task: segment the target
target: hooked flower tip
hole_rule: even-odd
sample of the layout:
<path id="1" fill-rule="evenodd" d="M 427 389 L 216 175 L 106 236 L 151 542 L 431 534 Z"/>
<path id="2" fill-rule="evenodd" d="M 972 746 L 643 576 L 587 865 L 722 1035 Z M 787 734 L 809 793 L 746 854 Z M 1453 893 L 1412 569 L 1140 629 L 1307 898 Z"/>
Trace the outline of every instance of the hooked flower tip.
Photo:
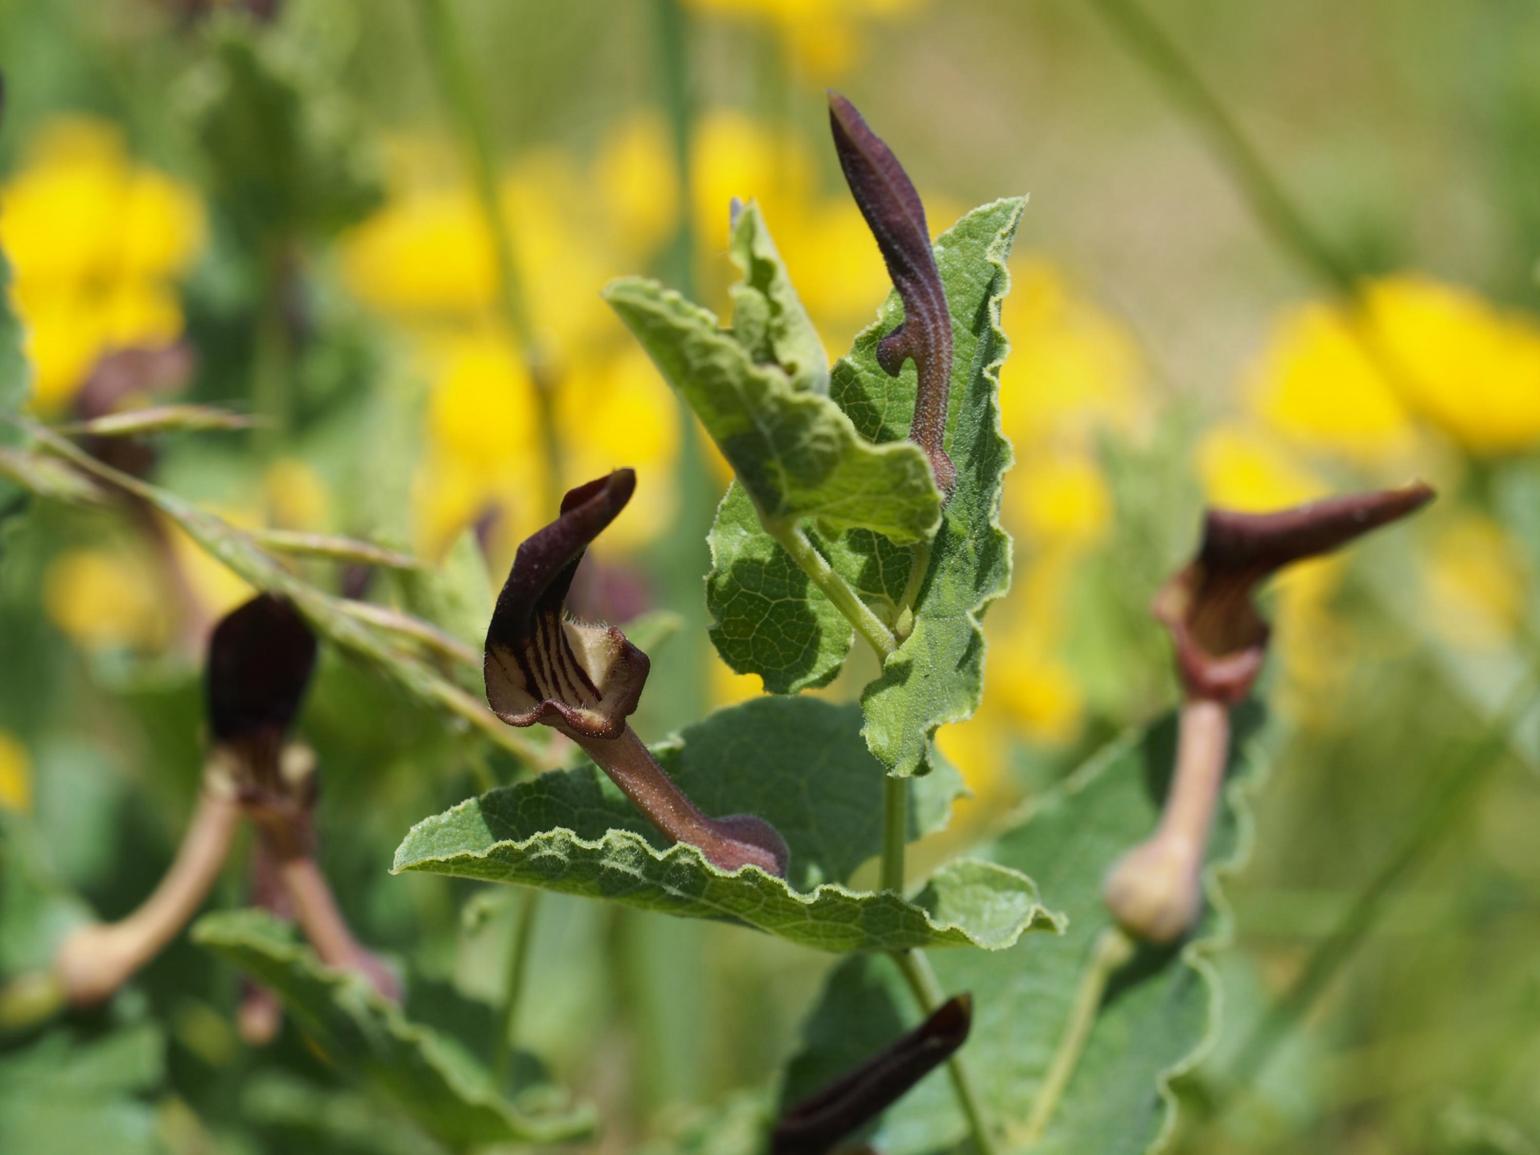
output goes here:
<path id="1" fill-rule="evenodd" d="M 635 492 L 635 473 L 629 469 L 620 469 L 571 490 L 563 497 L 558 518 L 521 543 L 493 614 L 485 642 L 484 669 L 488 704 L 503 721 L 520 727 L 542 722 L 575 736 L 610 739 L 619 735 L 638 702 L 651 665 L 645 653 L 629 643 L 619 628 L 571 621 L 565 613 L 565 602 L 572 580 L 589 544 L 620 514 Z"/>
<path id="2" fill-rule="evenodd" d="M 1434 489 L 1419 481 L 1399 488 L 1330 498 L 1260 515 L 1212 508 L 1205 513 L 1203 537 L 1196 557 L 1165 584 L 1156 596 L 1152 612 L 1172 635 L 1179 673 L 1189 697 L 1235 703 L 1245 699 L 1260 672 L 1270 631 L 1252 599 L 1256 587 L 1281 569 L 1297 561 L 1324 555 L 1375 529 L 1414 513 L 1434 499 Z"/>

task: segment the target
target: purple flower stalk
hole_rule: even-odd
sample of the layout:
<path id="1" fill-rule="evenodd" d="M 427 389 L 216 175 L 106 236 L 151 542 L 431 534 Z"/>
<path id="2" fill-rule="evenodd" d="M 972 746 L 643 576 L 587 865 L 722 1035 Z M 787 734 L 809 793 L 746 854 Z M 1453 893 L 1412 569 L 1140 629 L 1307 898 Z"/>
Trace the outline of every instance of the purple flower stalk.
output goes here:
<path id="1" fill-rule="evenodd" d="M 906 360 L 915 360 L 918 385 L 910 436 L 928 455 L 938 487 L 949 496 L 956 484 L 956 470 L 944 447 L 953 356 L 951 319 L 943 284 L 934 258 L 923 204 L 912 182 L 891 149 L 871 129 L 856 108 L 842 94 L 829 93 L 831 128 L 840 163 L 853 197 L 874 236 L 905 310 L 905 321 L 878 342 L 876 354 L 880 367 L 891 376 L 897 376 Z"/>
<path id="2" fill-rule="evenodd" d="M 675 841 L 694 845 L 710 863 L 727 872 L 751 865 L 780 878 L 784 876 L 789 855 L 784 840 L 765 820 L 745 814 L 712 819 L 701 812 L 664 772 L 626 720 L 636 708 L 650 670 L 650 660 L 616 627 L 578 622 L 567 616 L 564 602 L 588 545 L 616 518 L 635 492 L 635 473 L 622 468 L 565 494 L 558 518 L 521 544 L 496 605 L 486 639 L 484 667 L 488 704 L 502 720 L 513 726 L 548 725 L 576 742 L 660 831 Z"/>

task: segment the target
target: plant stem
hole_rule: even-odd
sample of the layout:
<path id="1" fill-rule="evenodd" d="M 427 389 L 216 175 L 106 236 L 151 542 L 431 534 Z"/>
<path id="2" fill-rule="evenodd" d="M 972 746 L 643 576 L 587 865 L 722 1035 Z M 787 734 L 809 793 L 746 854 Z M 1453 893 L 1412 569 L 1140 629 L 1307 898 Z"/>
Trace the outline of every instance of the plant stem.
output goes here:
<path id="1" fill-rule="evenodd" d="M 1357 279 L 1352 269 L 1313 228 L 1296 208 L 1282 185 L 1222 103 L 1167 34 L 1134 0 L 1092 0 L 1092 5 L 1131 52 L 1157 77 L 1168 97 L 1205 139 L 1213 153 L 1228 172 L 1259 222 L 1314 275 L 1343 297 L 1357 298 Z"/>
<path id="2" fill-rule="evenodd" d="M 526 980 L 535 922 L 539 905 L 540 891 L 530 888 L 524 895 L 514 924 L 506 986 L 499 1016 L 495 1055 L 495 1071 L 497 1084 L 500 1089 L 506 1083 L 515 1049 L 513 1038 L 519 1006 Z"/>
<path id="3" fill-rule="evenodd" d="M 1415 821 L 1335 926 L 1331 934 L 1317 944 L 1295 981 L 1256 1023 L 1229 1069 L 1225 1087 L 1211 1111 L 1211 1118 L 1222 1114 L 1233 1088 L 1255 1085 L 1282 1039 L 1301 1020 L 1379 922 L 1399 883 L 1455 828 L 1503 761 L 1501 755 L 1535 703 L 1531 677 L 1525 677 L 1472 751 L 1429 791 Z"/>
<path id="4" fill-rule="evenodd" d="M 976 1155 L 996 1155 L 997 1149 L 984 1117 L 971 1073 L 959 1050 L 947 1061 L 948 1072 L 959 1107 L 963 1114 L 973 1141 Z M 894 952 L 890 955 L 910 989 L 923 1014 L 930 1016 L 945 999 L 933 970 L 923 952 L 915 950 Z"/>
<path id="5" fill-rule="evenodd" d="M 134 973 L 154 957 L 184 927 L 203 902 L 225 862 L 241 817 L 241 808 L 230 790 L 222 784 L 203 788 L 172 865 L 149 898 L 131 914 L 117 923 L 83 925 L 62 942 L 55 959 L 55 967 L 73 1006 L 93 1006 L 110 998 Z"/>
<path id="6" fill-rule="evenodd" d="M 696 238 L 692 196 L 695 107 L 691 58 L 692 19 L 679 0 L 653 0 L 652 11 L 656 97 L 667 117 L 677 198 L 675 229 L 660 263 L 659 273 L 689 299 L 696 299 Z M 686 619 L 682 627 L 688 635 L 703 637 L 708 623 L 700 593 L 701 573 L 710 565 L 705 540 L 713 519 L 718 491 L 695 418 L 684 398 L 674 395 L 674 419 L 680 440 L 674 476 L 679 508 L 668 532 L 648 555 L 651 567 L 662 583 L 670 604 L 680 607 Z M 689 661 L 675 662 L 670 680 L 675 715 L 669 724 L 695 720 L 709 705 L 708 667 L 703 648 L 696 646 Z"/>
<path id="7" fill-rule="evenodd" d="M 901 895 L 905 894 L 905 856 L 908 837 L 908 820 L 907 810 L 909 787 L 909 779 L 886 775 L 884 779 L 884 805 L 883 844 L 881 868 L 881 888 Z"/>
<path id="8" fill-rule="evenodd" d="M 1130 960 L 1135 950 L 1134 942 L 1119 928 L 1112 926 L 1104 929 L 1096 939 L 1090 960 L 1077 988 L 1064 1031 L 1033 1105 L 1031 1114 L 1019 1134 L 1012 1134 L 1012 1148 L 1026 1148 L 1038 1142 L 1045 1132 L 1082 1056 L 1112 975 Z"/>
<path id="9" fill-rule="evenodd" d="M 285 306 L 287 263 L 282 242 L 273 237 L 264 245 L 262 297 L 255 335 L 253 362 L 253 403 L 255 411 L 262 420 L 256 427 L 256 437 L 265 457 L 274 458 L 281 450 L 289 422 L 289 374 L 293 368 Z"/>
<path id="10" fill-rule="evenodd" d="M 840 574 L 833 569 L 801 527 L 793 523 L 762 518 L 765 528 L 809 578 L 841 612 L 874 650 L 880 661 L 892 654 L 897 644 L 892 632 L 859 597 Z"/>
<path id="11" fill-rule="evenodd" d="M 908 638 L 915 624 L 915 610 L 932 557 L 932 541 L 926 540 L 915 545 L 912 549 L 910 567 L 905 589 L 902 595 L 895 627 L 895 634 L 900 643 Z"/>
<path id="12" fill-rule="evenodd" d="M 420 0 L 423 22 L 443 94 L 449 106 L 461 143 L 465 162 L 492 245 L 497 282 L 496 306 L 506 327 L 517 342 L 533 388 L 540 439 L 546 456 L 548 492 L 541 507 L 554 507 L 564 473 L 562 448 L 556 424 L 554 372 L 531 322 L 526 293 L 520 277 L 514 237 L 499 198 L 490 128 L 476 79 L 464 53 L 453 5 L 447 0 Z"/>

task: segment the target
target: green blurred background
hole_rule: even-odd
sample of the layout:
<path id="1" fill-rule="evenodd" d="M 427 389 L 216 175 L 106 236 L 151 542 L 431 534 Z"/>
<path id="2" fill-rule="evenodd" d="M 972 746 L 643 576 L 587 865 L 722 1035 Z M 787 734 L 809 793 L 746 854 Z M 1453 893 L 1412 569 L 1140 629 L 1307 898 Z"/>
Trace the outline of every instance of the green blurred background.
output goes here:
<path id="1" fill-rule="evenodd" d="M 941 851 L 1175 699 L 1165 643 L 1145 611 L 1156 585 L 1192 548 L 1203 501 L 1254 509 L 1420 476 L 1440 486 L 1441 501 L 1413 524 L 1281 581 L 1269 692 L 1288 735 L 1260 799 L 1254 863 L 1231 888 L 1240 930 L 1224 964 L 1226 1034 L 1177 1142 L 1182 1151 L 1540 1151 L 1540 732 L 1531 713 L 1540 495 L 1540 9 L 1524 0 L 1310 0 L 1271 6 L 1161 0 L 1148 10 L 1217 99 L 1194 116 L 1191 80 L 1114 0 L 786 0 L 603 3 L 455 0 L 447 52 L 429 5 L 289 3 L 271 27 L 232 4 L 6 0 L 0 7 L 0 235 L 35 371 L 32 411 L 48 421 L 171 398 L 223 403 L 268 419 L 261 431 L 165 440 L 145 465 L 158 482 L 245 525 L 363 535 L 438 561 L 472 533 L 498 582 L 519 540 L 547 519 L 559 489 L 623 464 L 639 468 L 639 500 L 601 544 L 581 595 L 591 613 L 619 621 L 662 606 L 685 623 L 657 652 L 641 729 L 651 737 L 760 690 L 719 663 L 704 636 L 704 532 L 726 476 L 597 295 L 610 276 L 651 271 L 725 309 L 727 202 L 759 199 L 832 357 L 871 319 L 887 279 L 828 148 L 823 89 L 847 92 L 907 163 L 938 231 L 972 203 L 1030 192 L 1003 323 L 1014 347 L 1001 384 L 1006 427 L 1018 450 L 1003 518 L 1016 537 L 1017 582 L 991 613 L 987 700 L 977 719 L 940 737 L 973 789 Z M 170 859 L 201 765 L 199 666 L 207 626 L 246 591 L 169 527 L 39 505 L 0 528 L 0 795 L 10 859 L 3 902 L 32 871 L 115 917 L 133 907 Z M 607 1110 L 606 1151 L 626 1151 L 774 1072 L 827 960 L 742 932 L 548 899 L 518 1039 Z M 486 1049 L 517 898 L 384 871 L 406 827 L 515 769 L 478 751 L 374 674 L 327 652 L 301 730 L 321 755 L 324 861 L 362 934 L 411 963 L 414 1011 Z M 184 942 L 148 969 L 116 1011 L 164 1028 L 166 1068 L 143 1088 L 160 1142 L 171 1151 L 396 1150 L 301 1103 L 348 1101 L 295 1035 L 253 1053 L 232 1032 L 236 977 Z M 1256 1078 L 1231 1086 L 1225 1065 L 1342 925 L 1363 938 L 1335 957 Z M 102 386 L 102 357 L 176 344 L 196 365 Z M 513 277 L 501 277 L 486 198 L 506 222 Z M 0 946 L 0 975 L 35 962 L 19 940 Z M 1235 130 L 1262 168 L 1236 170 Z M 543 396 L 554 410 L 554 439 L 533 418 Z M 235 869 L 216 903 L 241 903 Z"/>

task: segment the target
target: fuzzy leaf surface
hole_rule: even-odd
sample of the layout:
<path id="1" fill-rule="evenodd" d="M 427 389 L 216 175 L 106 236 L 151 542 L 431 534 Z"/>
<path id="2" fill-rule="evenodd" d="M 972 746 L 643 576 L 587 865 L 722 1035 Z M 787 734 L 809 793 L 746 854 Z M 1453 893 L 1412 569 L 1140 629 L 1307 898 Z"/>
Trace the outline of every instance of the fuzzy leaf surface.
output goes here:
<path id="1" fill-rule="evenodd" d="M 1004 265 L 1025 202 L 1007 199 L 973 210 L 937 240 L 935 250 L 954 324 L 954 366 L 946 447 L 959 471 L 958 489 L 946 505 L 916 608 L 916 626 L 866 693 L 868 742 L 876 755 L 897 774 L 906 775 L 922 770 L 930 736 L 940 724 L 972 716 L 981 692 L 983 640 L 979 620 L 984 610 L 1009 584 L 1010 544 L 998 522 L 1001 477 L 1012 457 L 999 428 L 998 369 L 1007 349 L 999 324 L 999 307 L 1009 284 Z M 714 565 L 707 581 L 708 606 L 715 620 L 711 636 L 724 660 L 737 672 L 759 674 L 771 692 L 790 693 L 830 682 L 848 655 L 852 627 L 753 518 L 753 504 L 733 487 L 722 502 L 710 538 Z M 904 319 L 896 293 L 882 306 L 878 321 L 859 336 L 851 353 L 834 367 L 830 394 L 867 442 L 907 445 L 917 381 L 912 363 L 895 379 L 876 365 L 875 343 Z M 895 620 L 909 574 L 912 551 L 866 528 L 833 533 L 826 527 L 809 532 L 831 565 L 883 620 Z"/>
<path id="2" fill-rule="evenodd" d="M 897 776 L 924 772 L 931 737 L 939 726 L 971 718 L 981 701 L 984 647 L 981 619 L 989 604 L 1007 591 L 1011 570 L 1011 541 L 998 520 L 1003 478 L 1014 457 L 1000 425 L 999 370 L 1009 348 L 999 317 L 1010 279 L 1005 264 L 1026 202 L 1009 198 L 972 210 L 936 241 L 935 252 L 953 322 L 954 357 L 945 449 L 957 468 L 957 482 L 930 550 L 927 572 L 916 600 L 913 631 L 886 660 L 880 677 L 864 690 L 865 737 L 874 754 Z M 830 392 L 866 437 L 880 441 L 905 436 L 914 406 L 916 379 L 912 362 L 898 378 L 888 376 L 876 362 L 876 343 L 902 321 L 902 307 L 895 293 L 883 306 L 877 323 L 858 336 L 852 352 L 835 366 Z"/>
<path id="3" fill-rule="evenodd" d="M 910 443 L 875 445 L 860 437 L 844 412 L 824 394 L 798 385 L 779 365 L 756 363 L 752 354 L 707 311 L 653 281 L 627 277 L 608 285 L 604 295 L 671 384 L 684 398 L 733 467 L 740 482 L 766 518 L 790 523 L 811 519 L 837 529 L 864 527 L 903 543 L 925 540 L 935 530 L 941 501 L 923 453 Z"/>
<path id="4" fill-rule="evenodd" d="M 1040 1140 L 1029 1145 L 1025 1127 L 1061 1037 L 1086 964 L 1101 934 L 1112 925 L 1099 896 L 1103 878 L 1115 859 L 1154 830 L 1169 777 L 1176 728 L 1169 720 L 1134 738 L 1119 742 L 1074 775 L 986 852 L 994 861 L 1034 873 L 1048 898 L 1069 914 L 1068 932 L 998 953 L 944 952 L 932 958 L 945 993 L 972 992 L 976 1014 L 966 1049 L 987 1114 L 998 1131 L 1002 1153 L 1136 1155 L 1159 1148 L 1174 1122 L 1171 1082 L 1195 1063 L 1213 1038 L 1218 1012 L 1210 955 L 1227 935 L 1228 917 L 1219 901 L 1217 874 L 1238 865 L 1247 851 L 1249 824 L 1246 797 L 1265 766 L 1254 717 L 1243 727 L 1229 766 L 1225 800 L 1209 849 L 1206 882 L 1210 905 L 1198 929 L 1184 944 L 1165 949 L 1144 948 L 1114 975 L 1073 1075 Z M 789 1104 L 874 1052 L 912 1022 L 911 999 L 887 959 L 852 958 L 836 969 L 804 1027 L 802 1050 L 792 1061 L 783 1095 Z M 872 1142 L 887 1155 L 936 1155 L 966 1150 L 965 1128 L 945 1079 L 932 1076 L 886 1113 Z"/>
<path id="5" fill-rule="evenodd" d="M 729 875 L 715 868 L 691 845 L 668 845 L 592 765 L 545 775 L 468 801 L 413 828 L 396 853 L 395 871 L 415 870 L 541 887 L 688 917 L 727 919 L 809 946 L 832 951 L 890 950 L 923 945 L 974 945 L 999 950 L 1026 930 L 1052 927 L 1030 880 L 1010 867 L 964 860 L 944 867 L 913 901 L 891 892 L 859 893 L 845 885 L 858 865 L 880 852 L 882 769 L 865 749 L 858 732 L 859 711 L 812 699 L 759 699 L 716 714 L 654 750 L 665 769 L 707 814 L 753 813 L 774 824 L 792 852 L 786 882 L 749 867 Z M 955 771 L 937 788 L 917 782 L 912 797 L 912 836 L 938 825 L 956 786 Z"/>
<path id="6" fill-rule="evenodd" d="M 732 288 L 734 336 L 757 363 L 778 365 L 789 376 L 796 389 L 827 393 L 830 371 L 822 343 L 800 299 L 756 204 L 752 203 L 738 210 L 733 223 L 729 253 L 740 273 L 741 281 Z"/>
<path id="7" fill-rule="evenodd" d="M 428 1028 L 407 1021 L 399 1009 L 379 996 L 359 975 L 324 967 L 309 948 L 293 941 L 287 927 L 264 912 L 251 910 L 213 913 L 198 921 L 192 933 L 193 940 L 228 959 L 272 990 L 329 1061 L 453 1150 L 462 1150 L 471 1145 L 509 1141 L 552 1143 L 588 1135 L 595 1121 L 588 1109 L 536 1115 L 527 1113 L 500 1097 L 489 1074 L 453 1041 Z"/>

